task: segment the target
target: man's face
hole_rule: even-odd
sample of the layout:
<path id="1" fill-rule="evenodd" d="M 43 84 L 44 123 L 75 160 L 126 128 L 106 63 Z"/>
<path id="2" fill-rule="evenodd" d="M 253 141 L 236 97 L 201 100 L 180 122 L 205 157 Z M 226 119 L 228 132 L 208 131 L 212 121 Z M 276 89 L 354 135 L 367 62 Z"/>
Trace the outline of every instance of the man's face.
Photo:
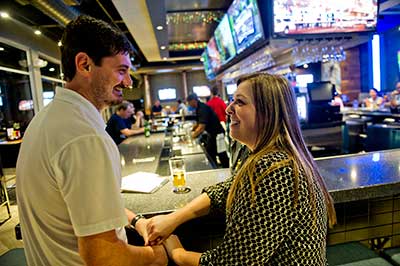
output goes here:
<path id="1" fill-rule="evenodd" d="M 188 101 L 188 104 L 193 108 L 197 108 L 197 100 L 192 100 Z"/>
<path id="2" fill-rule="evenodd" d="M 126 119 L 131 117 L 134 113 L 134 107 L 132 106 L 128 106 L 126 110 L 122 110 L 121 114 L 122 118 Z"/>
<path id="3" fill-rule="evenodd" d="M 100 66 L 93 65 L 93 71 L 90 82 L 91 88 L 94 98 L 95 103 L 93 104 L 100 110 L 107 106 L 114 104 L 118 104 L 122 102 L 122 88 L 126 88 L 132 84 L 132 81 L 129 74 L 129 70 L 131 65 L 129 55 L 120 53 L 114 56 L 104 57 L 101 62 Z"/>

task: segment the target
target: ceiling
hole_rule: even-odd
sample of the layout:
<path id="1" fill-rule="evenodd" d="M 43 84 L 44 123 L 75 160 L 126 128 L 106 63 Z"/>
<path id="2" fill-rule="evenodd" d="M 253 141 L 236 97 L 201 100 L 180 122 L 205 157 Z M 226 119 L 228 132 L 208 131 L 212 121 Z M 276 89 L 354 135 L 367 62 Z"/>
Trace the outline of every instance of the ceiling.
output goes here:
<path id="1" fill-rule="evenodd" d="M 232 2 L 232 0 L 0 0 L 0 11 L 7 11 L 11 17 L 35 29 L 40 29 L 44 35 L 57 42 L 61 39 L 62 32 L 66 24 L 80 14 L 86 14 L 103 20 L 120 29 L 128 38 L 136 49 L 133 64 L 139 73 L 171 68 L 179 69 L 192 68 L 201 68 L 202 64 L 199 59 L 205 45 L 212 35 L 220 19 Z M 400 0 L 380 0 L 378 30 L 383 31 L 399 24 L 400 10 Z M 274 51 L 274 45 L 271 41 L 270 48 Z M 279 47 L 286 46 L 280 42 Z M 158 26 L 163 28 L 157 31 Z"/>
<path id="2" fill-rule="evenodd" d="M 86 14 L 104 20 L 123 31 L 136 49 L 133 64 L 136 69 L 153 69 L 166 67 L 201 66 L 200 55 L 222 16 L 233 0 L 93 0 L 0 0 L 0 11 L 6 11 L 13 18 L 35 29 L 39 29 L 44 35 L 57 42 L 60 40 L 65 25 L 80 14 Z M 156 30 L 157 26 L 162 26 L 162 30 Z"/>

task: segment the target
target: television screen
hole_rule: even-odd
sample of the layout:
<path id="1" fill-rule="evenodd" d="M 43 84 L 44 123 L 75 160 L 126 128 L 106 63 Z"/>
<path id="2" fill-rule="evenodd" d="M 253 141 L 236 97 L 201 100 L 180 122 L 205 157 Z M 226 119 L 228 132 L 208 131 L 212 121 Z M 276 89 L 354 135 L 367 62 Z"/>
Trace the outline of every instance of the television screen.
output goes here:
<path id="1" fill-rule="evenodd" d="M 213 36 L 209 41 L 206 48 L 208 57 L 209 59 L 209 63 L 213 72 L 216 73 L 220 69 L 221 65 L 221 60 L 220 56 L 215 39 Z"/>
<path id="2" fill-rule="evenodd" d="M 314 83 L 309 83 L 307 86 L 311 102 L 320 101 L 330 101 L 333 97 L 334 90 L 333 85 L 329 82 L 318 82 Z"/>
<path id="3" fill-rule="evenodd" d="M 3 99 L 0 95 L 0 106 L 3 106 Z"/>
<path id="4" fill-rule="evenodd" d="M 208 86 L 204 85 L 202 86 L 193 86 L 193 92 L 197 94 L 198 97 L 207 97 L 211 95 L 210 88 Z"/>
<path id="5" fill-rule="evenodd" d="M 306 1 L 300 0 L 294 0 L 290 1 L 282 0 L 273 0 L 273 30 L 276 35 L 284 35 L 338 33 L 371 31 L 375 30 L 377 21 L 377 9 L 378 7 L 377 0 L 361 0 L 357 1 L 347 0 L 328 0 L 324 1 L 318 0 L 310 0 Z"/>
<path id="6" fill-rule="evenodd" d="M 21 100 L 20 102 L 19 100 L 18 106 L 18 110 L 21 111 L 26 111 L 33 110 L 34 106 L 33 108 L 33 100 Z"/>
<path id="7" fill-rule="evenodd" d="M 210 60 L 207 54 L 206 49 L 201 56 L 202 58 L 204 69 L 206 76 L 209 79 L 214 79 L 215 77 L 215 73 L 214 73 L 210 64 Z"/>
<path id="8" fill-rule="evenodd" d="M 237 54 L 239 54 L 258 40 L 264 38 L 263 32 L 259 9 L 257 5 L 257 0 L 234 0 L 229 8 L 227 12 L 230 23 L 233 29 L 233 38 L 235 43 Z"/>
<path id="9" fill-rule="evenodd" d="M 233 95 L 237 89 L 237 87 L 236 83 L 232 83 L 234 84 L 227 84 L 226 86 L 227 94 L 229 95 Z"/>
<path id="10" fill-rule="evenodd" d="M 159 100 L 175 100 L 176 98 L 176 89 L 174 88 L 165 88 L 163 89 L 159 89 L 158 92 L 158 96 Z"/>
<path id="11" fill-rule="evenodd" d="M 296 94 L 296 99 L 297 109 L 298 115 L 300 122 L 306 122 L 307 120 L 307 95 L 304 93 L 298 93 L 300 94 Z"/>
<path id="12" fill-rule="evenodd" d="M 397 58 L 399 70 L 400 73 L 400 49 L 397 53 Z"/>
<path id="13" fill-rule="evenodd" d="M 232 34 L 231 27 L 229 22 L 228 15 L 225 14 L 216 29 L 214 33 L 214 36 L 217 44 L 221 59 L 223 65 L 229 61 L 236 55 L 236 51 Z"/>

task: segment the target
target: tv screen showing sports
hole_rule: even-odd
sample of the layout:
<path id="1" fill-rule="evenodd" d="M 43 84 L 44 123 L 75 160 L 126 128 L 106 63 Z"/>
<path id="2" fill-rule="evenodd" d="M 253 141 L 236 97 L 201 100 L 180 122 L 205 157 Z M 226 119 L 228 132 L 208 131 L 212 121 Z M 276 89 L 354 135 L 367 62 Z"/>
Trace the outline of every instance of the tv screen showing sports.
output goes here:
<path id="1" fill-rule="evenodd" d="M 227 94 L 229 95 L 233 95 L 237 89 L 237 86 L 234 82 L 233 84 L 227 84 L 226 86 Z"/>
<path id="2" fill-rule="evenodd" d="M 206 49 L 212 71 L 215 73 L 220 69 L 221 65 L 221 60 L 220 56 L 215 39 L 213 36 L 209 41 Z"/>
<path id="3" fill-rule="evenodd" d="M 264 37 L 263 32 L 259 9 L 257 4 L 257 0 L 234 0 L 229 8 L 227 12 L 229 20 L 233 30 L 233 37 L 235 44 L 237 54 L 239 54 L 245 50 L 245 49 Z"/>
<path id="4" fill-rule="evenodd" d="M 310 0 L 306 1 L 302 0 L 293 0 L 289 1 L 283 0 L 273 0 L 273 30 L 276 35 L 295 35 L 314 34 L 337 33 L 346 33 L 371 31 L 375 30 L 377 22 L 377 17 L 378 5 L 377 0 L 360 0 L 356 1 L 350 0 Z"/>
<path id="5" fill-rule="evenodd" d="M 159 100 L 175 100 L 176 98 L 176 89 L 174 88 L 165 88 L 163 89 L 159 89 L 158 92 L 158 96 Z"/>
<path id="6" fill-rule="evenodd" d="M 193 92 L 196 93 L 198 97 L 207 97 L 211 95 L 211 92 L 209 87 L 205 85 L 201 85 L 203 86 L 193 86 Z"/>
<path id="7" fill-rule="evenodd" d="M 313 83 L 308 83 L 307 87 L 311 102 L 320 101 L 330 101 L 333 97 L 333 87 L 332 83 L 328 82 L 317 82 Z"/>
<path id="8" fill-rule="evenodd" d="M 236 51 L 234 42 L 232 34 L 231 27 L 229 22 L 228 15 L 225 14 L 216 29 L 214 33 L 215 40 L 219 51 L 222 63 L 223 64 L 227 63 L 228 62 L 236 55 Z"/>
<path id="9" fill-rule="evenodd" d="M 201 56 L 202 58 L 204 69 L 206 76 L 209 79 L 214 79 L 215 77 L 215 73 L 214 73 L 210 64 L 210 60 L 207 54 L 206 49 Z"/>

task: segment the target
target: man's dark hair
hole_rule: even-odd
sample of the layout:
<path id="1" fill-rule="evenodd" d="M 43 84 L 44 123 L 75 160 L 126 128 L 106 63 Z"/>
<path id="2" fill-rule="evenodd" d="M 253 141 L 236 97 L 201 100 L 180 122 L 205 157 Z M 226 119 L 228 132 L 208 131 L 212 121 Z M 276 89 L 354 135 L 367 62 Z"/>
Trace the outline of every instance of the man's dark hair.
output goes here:
<path id="1" fill-rule="evenodd" d="M 176 101 L 180 104 L 183 102 L 181 101 L 183 100 L 179 99 Z"/>
<path id="2" fill-rule="evenodd" d="M 84 52 L 94 61 L 95 65 L 100 66 L 102 58 L 119 54 L 120 53 L 129 54 L 133 52 L 133 49 L 131 44 L 124 34 L 103 21 L 84 15 L 82 15 L 67 25 L 62 37 L 61 56 L 62 65 L 64 76 L 66 81 L 71 81 L 75 75 L 76 71 L 75 62 L 75 56 L 80 52 Z"/>
<path id="3" fill-rule="evenodd" d="M 212 95 L 217 96 L 218 94 L 218 87 L 217 86 L 213 86 L 211 90 Z"/>
<path id="4" fill-rule="evenodd" d="M 193 94 L 189 94 L 187 98 L 187 100 L 188 102 L 192 100 L 196 100 L 197 102 L 198 98 L 198 97 L 196 93 L 191 93 Z"/>

